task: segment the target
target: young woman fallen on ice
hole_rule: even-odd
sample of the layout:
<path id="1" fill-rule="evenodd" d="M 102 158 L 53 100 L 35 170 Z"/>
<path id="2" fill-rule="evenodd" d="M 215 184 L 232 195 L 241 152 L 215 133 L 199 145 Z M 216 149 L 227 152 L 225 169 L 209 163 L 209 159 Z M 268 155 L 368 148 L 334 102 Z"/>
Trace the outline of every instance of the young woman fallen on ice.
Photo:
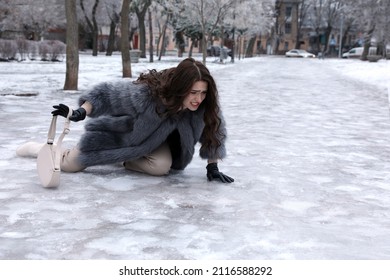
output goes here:
<path id="1" fill-rule="evenodd" d="M 200 142 L 200 157 L 209 161 L 206 167 L 208 180 L 218 180 L 225 183 L 230 183 L 235 180 L 219 171 L 217 163 L 226 156 L 225 142 L 226 138 L 226 131 L 224 119 L 219 105 L 217 88 L 214 80 L 207 68 L 201 63 L 191 58 L 181 61 L 178 66 L 161 71 L 151 70 L 147 73 L 143 74 L 134 82 L 125 80 L 114 83 L 101 83 L 94 87 L 79 98 L 79 108 L 75 110 L 69 120 L 74 121 L 84 120 L 87 115 L 91 118 L 85 126 L 86 131 L 82 136 L 76 148 L 63 150 L 61 165 L 61 170 L 67 172 L 78 172 L 90 166 L 122 162 L 126 169 L 145 173 L 156 176 L 167 175 L 171 169 L 182 170 L 190 163 L 194 155 L 195 145 Z M 36 143 L 29 142 L 19 148 L 17 154 L 21 156 L 36 156 L 41 145 Z M 54 105 L 53 115 L 67 116 L 70 108 L 64 104 Z"/>

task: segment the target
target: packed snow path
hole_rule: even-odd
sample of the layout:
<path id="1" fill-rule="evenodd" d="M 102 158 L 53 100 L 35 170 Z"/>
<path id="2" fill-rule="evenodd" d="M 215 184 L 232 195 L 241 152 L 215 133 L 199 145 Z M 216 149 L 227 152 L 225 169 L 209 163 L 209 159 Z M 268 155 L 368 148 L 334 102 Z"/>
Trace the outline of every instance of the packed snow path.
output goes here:
<path id="1" fill-rule="evenodd" d="M 229 157 L 220 164 L 220 170 L 236 179 L 232 185 L 206 181 L 205 170 L 206 163 L 197 156 L 185 171 L 174 173 L 166 177 L 153 177 L 126 171 L 119 165 L 97 166 L 76 174 L 63 174 L 59 189 L 44 189 L 39 184 L 33 159 L 15 157 L 15 148 L 29 140 L 44 141 L 49 126 L 51 105 L 61 102 L 75 106 L 78 94 L 68 94 L 58 90 L 63 80 L 63 73 L 49 73 L 37 82 L 26 74 L 20 83 L 24 90 L 41 91 L 37 97 L 0 96 L 0 164 L 1 168 L 0 189 L 0 259 L 390 259 L 390 124 L 387 94 L 385 90 L 351 79 L 327 67 L 327 60 L 263 57 L 220 66 L 209 65 L 219 85 L 221 102 L 229 134 L 227 145 Z M 74 145 L 83 129 L 83 123 L 72 123 L 70 135 L 64 141 L 69 145 Z M 11 77 L 1 70 L 2 83 Z M 104 79 L 96 78 L 89 83 L 95 83 Z"/>

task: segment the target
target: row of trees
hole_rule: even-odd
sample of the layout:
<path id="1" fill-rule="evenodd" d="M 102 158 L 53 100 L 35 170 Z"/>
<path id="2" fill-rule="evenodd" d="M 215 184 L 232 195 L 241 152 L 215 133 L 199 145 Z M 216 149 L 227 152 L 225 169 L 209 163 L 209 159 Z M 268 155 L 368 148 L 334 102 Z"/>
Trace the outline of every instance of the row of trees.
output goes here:
<path id="1" fill-rule="evenodd" d="M 160 58 L 164 51 L 167 27 L 174 31 L 176 44 L 179 56 L 183 55 L 185 38 L 190 38 L 192 43 L 187 54 L 191 56 L 193 45 L 198 44 L 203 53 L 203 62 L 206 62 L 206 46 L 221 37 L 220 45 L 228 45 L 234 52 L 236 39 L 244 36 L 248 38 L 246 53 L 250 57 L 257 36 L 268 34 L 268 40 L 272 42 L 273 48 L 277 50 L 285 35 L 278 17 L 278 8 L 284 2 L 298 2 L 296 22 L 298 27 L 297 42 L 304 36 L 303 32 L 309 28 L 319 34 L 325 30 L 325 47 L 327 47 L 332 30 L 341 29 L 343 41 L 352 29 L 361 30 L 365 45 L 369 45 L 374 37 L 383 44 L 387 44 L 389 36 L 390 1 L 386 0 L 257 0 L 48 0 L 0 0 L 0 38 L 5 30 L 16 29 L 23 30 L 27 39 L 35 39 L 45 36 L 45 32 L 56 27 L 67 28 L 67 67 L 75 69 L 71 72 L 77 73 L 79 40 L 89 34 L 94 56 L 98 55 L 99 45 L 98 37 L 104 27 L 109 27 L 109 37 L 106 48 L 106 54 L 110 55 L 115 48 L 115 35 L 120 30 L 122 39 L 119 44 L 123 57 L 123 77 L 131 77 L 129 51 L 134 32 L 138 31 L 140 42 L 141 57 L 146 57 L 147 47 L 149 47 L 150 60 L 153 61 L 154 49 Z M 158 29 L 160 43 L 153 46 L 154 38 L 149 38 L 149 46 L 146 45 L 146 22 L 148 26 L 150 37 L 154 32 L 153 27 Z M 66 84 L 65 88 L 77 88 L 77 82 Z M 69 75 L 69 80 L 75 81 L 75 75 Z M 322 43 L 318 39 L 318 47 Z M 79 37 L 80 32 L 85 35 Z"/>
<path id="2" fill-rule="evenodd" d="M 120 29 L 122 38 L 120 46 L 123 58 L 123 77 L 131 77 L 131 69 L 129 55 L 129 43 L 135 30 L 139 32 L 141 57 L 146 57 L 146 30 L 145 26 L 146 18 L 149 22 L 150 34 L 153 34 L 152 26 L 158 26 L 161 41 L 166 39 L 165 33 L 168 27 L 174 30 L 176 44 L 180 55 L 184 54 L 184 37 L 190 37 L 193 43 L 201 44 L 203 53 L 203 62 L 206 63 L 206 49 L 207 41 L 213 42 L 215 37 L 228 37 L 233 27 L 241 34 L 252 32 L 257 32 L 268 27 L 266 17 L 272 17 L 273 0 L 263 0 L 261 5 L 252 0 L 122 0 L 52 0 L 48 3 L 43 0 L 30 0 L 20 1 L 2 0 L 0 11 L 7 11 L 0 16 L 3 27 L 11 24 L 22 23 L 26 37 L 33 39 L 44 36 L 46 31 L 52 28 L 66 25 L 67 35 L 67 75 L 64 89 L 77 89 L 78 64 L 79 30 L 86 30 L 91 36 L 93 55 L 98 55 L 98 39 L 99 31 L 105 26 L 110 26 L 110 33 L 107 48 L 107 54 L 112 53 L 116 31 Z M 150 45 L 151 61 L 153 58 L 153 45 Z M 159 50 L 159 59 L 164 51 Z M 152 44 L 154 40 L 150 38 L 149 42 Z M 164 43 L 156 45 L 165 47 Z M 152 18 L 157 22 L 152 24 Z M 66 18 L 62 17 L 62 14 L 66 14 Z M 65 9 L 65 13 L 60 13 Z M 222 39 L 221 44 L 225 44 Z"/>
<path id="3" fill-rule="evenodd" d="M 157 56 L 164 53 L 164 49 L 158 50 L 159 46 L 166 47 L 161 41 L 166 40 L 165 35 L 167 28 L 174 30 L 176 46 L 181 56 L 184 50 L 183 46 L 186 38 L 191 38 L 194 44 L 199 44 L 204 36 L 208 42 L 226 35 L 232 37 L 233 24 L 237 34 L 242 35 L 269 31 L 272 21 L 274 0 L 254 1 L 250 0 L 143 0 L 131 0 L 129 6 L 129 41 L 135 32 L 139 33 L 141 57 L 146 57 L 146 24 L 153 18 L 153 23 L 148 26 L 155 28 L 154 33 L 158 33 L 160 43 L 155 46 Z M 64 27 L 66 23 L 63 0 L 30 0 L 20 1 L 2 0 L 0 7 L 0 37 L 3 30 L 23 30 L 26 38 L 37 39 L 45 36 L 47 31 L 56 27 Z M 87 39 L 93 51 L 93 55 L 97 55 L 103 44 L 99 44 L 98 36 L 109 26 L 109 39 L 104 45 L 107 54 L 111 54 L 115 47 L 121 45 L 116 43 L 115 36 L 120 28 L 122 0 L 76 0 L 76 7 L 77 16 L 82 40 Z"/>
<path id="4" fill-rule="evenodd" d="M 304 31 L 309 30 L 315 33 L 313 45 L 314 51 L 322 51 L 327 52 L 330 47 L 334 47 L 335 41 L 331 37 L 336 29 L 338 34 L 341 34 L 341 40 L 338 40 L 338 47 L 340 53 L 346 45 L 348 35 L 353 34 L 358 34 L 361 39 L 357 44 L 364 45 L 366 51 L 363 55 L 364 58 L 367 55 L 370 44 L 375 41 L 377 45 L 385 51 L 385 46 L 390 43 L 390 0 L 298 0 L 292 2 L 299 2 L 299 7 L 296 11 L 295 19 L 298 30 L 295 48 L 299 48 L 301 40 Z M 278 53 L 280 41 L 281 43 L 285 35 L 283 28 L 284 24 L 276 23 L 272 28 L 274 46 L 274 53 Z M 279 13 L 283 2 L 289 2 L 276 0 L 275 13 Z M 291 17 L 285 17 L 285 21 L 291 20 Z"/>
<path id="5" fill-rule="evenodd" d="M 298 48 L 308 29 L 315 33 L 315 41 L 311 43 L 316 51 L 327 51 L 335 29 L 342 34 L 341 46 L 346 45 L 346 38 L 352 32 L 360 31 L 367 45 L 374 36 L 382 45 L 389 41 L 389 27 L 390 1 L 386 0 L 208 0 L 131 0 L 129 4 L 129 41 L 135 32 L 139 33 L 141 57 L 146 57 L 147 48 L 146 43 L 146 23 L 153 21 L 148 27 L 158 29 L 160 43 L 153 47 L 160 59 L 166 44 L 160 42 L 167 38 L 165 35 L 167 28 L 175 31 L 175 40 L 179 55 L 183 54 L 185 38 L 190 38 L 193 44 L 210 44 L 217 38 L 225 38 L 220 42 L 232 47 L 234 43 L 233 38 L 245 37 L 249 39 L 245 53 L 250 56 L 257 36 L 260 34 L 268 36 L 273 45 L 274 53 L 279 53 L 279 48 L 286 34 L 283 26 L 278 18 L 282 4 L 297 2 L 299 6 L 295 19 L 298 30 L 296 42 Z M 45 36 L 45 32 L 56 27 L 64 27 L 66 23 L 64 8 L 64 0 L 1 0 L 0 5 L 0 39 L 3 31 L 10 29 L 24 31 L 26 38 L 36 39 Z M 115 35 L 120 28 L 122 0 L 76 0 L 76 7 L 80 36 L 82 40 L 88 39 L 94 55 L 98 55 L 98 50 L 106 50 L 106 54 L 110 55 L 114 49 L 118 49 L 120 45 Z M 105 27 L 109 27 L 109 38 L 107 43 L 97 38 Z M 291 17 L 285 17 L 285 21 L 292 21 Z M 149 42 L 153 44 L 154 38 L 150 38 Z M 191 55 L 192 44 L 189 51 Z"/>

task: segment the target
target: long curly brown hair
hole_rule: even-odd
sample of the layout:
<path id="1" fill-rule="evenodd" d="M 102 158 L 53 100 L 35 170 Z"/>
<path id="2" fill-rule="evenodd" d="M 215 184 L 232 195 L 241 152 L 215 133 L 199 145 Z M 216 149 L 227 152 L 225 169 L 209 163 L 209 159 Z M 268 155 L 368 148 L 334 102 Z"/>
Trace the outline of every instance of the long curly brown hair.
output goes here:
<path id="1" fill-rule="evenodd" d="M 163 103 L 166 108 L 166 112 L 160 113 L 166 116 L 172 116 L 180 112 L 184 100 L 189 93 L 194 83 L 198 81 L 202 81 L 207 82 L 208 86 L 207 93 L 205 99 L 201 105 L 205 107 L 204 120 L 205 125 L 202 136 L 203 148 L 217 148 L 222 144 L 218 139 L 222 139 L 223 135 L 218 135 L 219 128 L 221 121 L 219 114 L 219 110 L 218 93 L 216 84 L 208 69 L 202 63 L 191 58 L 187 58 L 178 64 L 178 66 L 160 71 L 154 69 L 141 75 L 135 82 L 147 84 L 150 88 L 153 96 L 158 100 Z"/>

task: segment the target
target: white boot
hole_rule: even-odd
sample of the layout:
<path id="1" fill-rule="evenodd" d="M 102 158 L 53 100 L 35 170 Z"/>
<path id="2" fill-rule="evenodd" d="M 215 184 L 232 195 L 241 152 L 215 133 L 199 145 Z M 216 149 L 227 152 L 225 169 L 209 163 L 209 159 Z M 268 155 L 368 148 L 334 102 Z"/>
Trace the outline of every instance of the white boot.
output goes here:
<path id="1" fill-rule="evenodd" d="M 16 151 L 16 154 L 21 157 L 37 157 L 40 150 L 44 145 L 44 144 L 36 142 L 28 142 L 18 147 Z"/>

